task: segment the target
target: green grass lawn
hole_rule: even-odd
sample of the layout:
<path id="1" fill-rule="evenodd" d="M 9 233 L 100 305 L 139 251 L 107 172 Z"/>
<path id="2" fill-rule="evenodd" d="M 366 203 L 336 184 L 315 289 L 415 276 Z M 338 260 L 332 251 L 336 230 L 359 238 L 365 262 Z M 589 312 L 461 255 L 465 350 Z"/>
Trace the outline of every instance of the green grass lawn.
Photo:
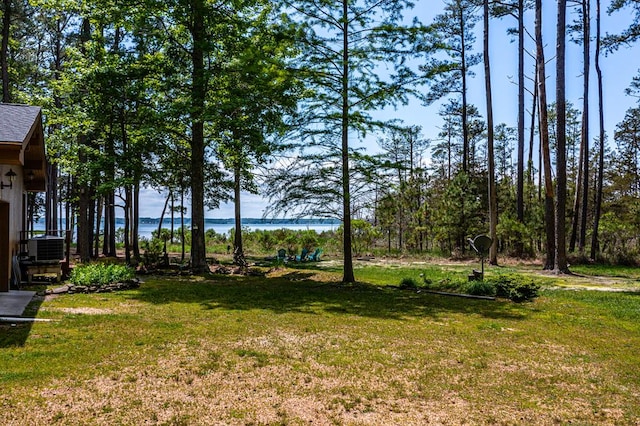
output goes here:
<path id="1" fill-rule="evenodd" d="M 356 272 L 359 285 L 340 286 L 340 271 L 303 265 L 271 272 L 267 277 L 242 277 L 228 276 L 147 278 L 139 289 L 109 294 L 74 294 L 45 299 L 30 306 L 37 317 L 56 321 L 0 326 L 0 425 L 164 424 L 169 425 L 230 424 L 278 425 L 283 424 L 419 425 L 428 424 L 639 424 L 640 408 L 640 294 L 635 292 L 573 291 L 548 288 L 532 304 L 462 299 L 394 288 L 402 277 L 423 274 L 437 279 L 448 274 L 464 274 L 465 267 L 398 267 L 362 266 Z"/>

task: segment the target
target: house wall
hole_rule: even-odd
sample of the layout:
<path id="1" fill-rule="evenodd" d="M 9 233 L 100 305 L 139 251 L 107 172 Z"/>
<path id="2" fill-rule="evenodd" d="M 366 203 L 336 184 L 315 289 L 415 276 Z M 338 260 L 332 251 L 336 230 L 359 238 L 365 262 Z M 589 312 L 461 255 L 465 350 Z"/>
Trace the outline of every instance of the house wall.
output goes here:
<path id="1" fill-rule="evenodd" d="M 9 179 L 5 175 L 11 168 L 17 175 L 14 180 L 11 189 L 6 187 L 0 190 L 0 202 L 4 207 L 4 215 L 8 215 L 8 235 L 0 235 L 0 243 L 3 247 L 0 250 L 0 262 L 2 262 L 2 267 L 0 267 L 0 291 L 8 291 L 11 274 L 11 259 L 17 254 L 19 249 L 20 233 L 23 229 L 24 219 L 24 193 L 25 191 L 22 167 L 18 166 L 0 165 L 0 181 L 5 184 L 9 184 Z"/>

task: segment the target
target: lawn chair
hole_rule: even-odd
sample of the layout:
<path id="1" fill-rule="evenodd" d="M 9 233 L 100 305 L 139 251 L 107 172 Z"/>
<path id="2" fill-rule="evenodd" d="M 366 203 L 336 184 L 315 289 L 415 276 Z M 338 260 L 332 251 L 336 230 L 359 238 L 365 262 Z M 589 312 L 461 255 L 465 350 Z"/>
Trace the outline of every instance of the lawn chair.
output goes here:
<path id="1" fill-rule="evenodd" d="M 295 261 L 298 262 L 309 260 L 308 259 L 307 255 L 308 257 L 309 250 L 305 248 L 303 248 L 300 255 L 295 257 Z"/>
<path id="2" fill-rule="evenodd" d="M 308 256 L 308 260 L 311 261 L 320 261 L 320 258 L 323 252 L 324 251 L 320 248 L 317 248 L 313 253 Z"/>
<path id="3" fill-rule="evenodd" d="M 286 262 L 287 254 L 286 250 L 281 248 L 281 249 L 278 250 L 276 260 Z"/>

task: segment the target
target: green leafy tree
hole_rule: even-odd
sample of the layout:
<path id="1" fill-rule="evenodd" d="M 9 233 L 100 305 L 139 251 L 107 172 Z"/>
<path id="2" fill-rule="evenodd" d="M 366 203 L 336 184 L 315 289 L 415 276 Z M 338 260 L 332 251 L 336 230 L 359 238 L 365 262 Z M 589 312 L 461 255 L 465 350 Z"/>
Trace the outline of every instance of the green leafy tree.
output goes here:
<path id="1" fill-rule="evenodd" d="M 402 0 L 332 0 L 320 2 L 313 0 L 284 1 L 285 7 L 294 21 L 300 24 L 300 47 L 299 70 L 308 89 L 307 96 L 302 101 L 302 121 L 305 125 L 299 135 L 311 155 L 307 163 L 316 169 L 315 179 L 309 174 L 283 186 L 283 199 L 292 200 L 297 198 L 298 206 L 311 196 L 320 196 L 330 206 L 334 206 L 337 199 L 341 204 L 341 217 L 345 231 L 343 244 L 344 260 L 343 282 L 355 282 L 352 259 L 351 226 L 354 204 L 354 152 L 351 137 L 361 135 L 384 124 L 372 118 L 370 112 L 390 104 L 406 101 L 418 78 L 406 59 L 415 53 L 418 37 L 425 29 L 419 24 L 408 26 L 402 24 L 402 12 L 412 6 L 411 2 Z M 315 190 L 307 192 L 302 185 L 311 181 Z M 332 199 L 326 195 L 335 193 L 336 184 L 339 189 L 338 197 Z M 339 181 L 324 179 L 329 175 L 335 176 L 336 171 Z M 379 72 L 383 66 L 390 70 L 387 74 Z M 361 168 L 364 177 L 371 173 Z"/>
<path id="2" fill-rule="evenodd" d="M 617 190 L 622 197 L 632 197 L 636 198 L 640 197 L 640 107 L 636 107 L 628 109 L 622 122 L 617 125 L 614 138 L 617 145 L 615 166 L 616 174 L 615 182 Z"/>
<path id="3" fill-rule="evenodd" d="M 494 134 L 495 146 L 496 170 L 498 181 L 511 182 L 513 177 L 513 166 L 511 161 L 513 150 L 513 142 L 516 141 L 516 130 L 505 123 L 500 123 L 495 126 Z"/>
<path id="4" fill-rule="evenodd" d="M 352 222 L 352 234 L 350 239 L 352 244 L 354 255 L 364 255 L 370 251 L 374 243 L 380 236 L 379 231 L 368 221 L 361 219 L 354 219 Z M 341 236 L 343 240 L 347 239 L 345 234 L 346 230 L 342 224 L 338 229 L 337 233 Z"/>
<path id="5" fill-rule="evenodd" d="M 632 12 L 633 18 L 630 25 L 619 34 L 608 34 L 603 40 L 604 47 L 609 50 L 615 50 L 622 46 L 628 45 L 637 41 L 640 37 L 640 2 L 637 0 L 612 0 L 608 9 L 608 13 L 610 14 L 623 11 L 626 13 Z"/>
<path id="6" fill-rule="evenodd" d="M 445 3 L 444 12 L 436 16 L 433 24 L 432 43 L 447 54 L 448 58 L 436 66 L 430 64 L 428 68 L 439 69 L 432 82 L 430 91 L 424 100 L 429 104 L 435 100 L 453 93 L 458 94 L 461 102 L 462 160 L 462 169 L 465 173 L 469 171 L 470 140 L 467 110 L 468 82 L 469 77 L 473 75 L 471 68 L 480 62 L 481 55 L 471 53 L 475 37 L 473 31 L 475 24 L 479 18 L 477 14 L 479 2 L 475 0 L 452 0 Z"/>
<path id="7" fill-rule="evenodd" d="M 418 176 L 421 170 L 422 161 L 429 142 L 421 136 L 421 128 L 418 126 L 398 127 L 391 128 L 388 138 L 379 139 L 378 143 L 383 151 L 381 158 L 382 162 L 379 181 L 389 182 L 384 191 L 392 196 L 386 200 L 395 204 L 395 211 L 393 215 L 395 219 L 398 249 L 402 251 L 405 234 L 413 232 L 412 228 L 415 226 L 414 219 L 419 218 L 416 214 L 421 205 L 421 193 L 418 181 Z"/>
<path id="8" fill-rule="evenodd" d="M 166 71 L 172 76 L 165 81 L 165 92 L 173 101 L 163 109 L 163 116 L 171 132 L 178 136 L 187 148 L 188 162 L 189 167 L 184 175 L 188 177 L 191 200 L 191 267 L 196 272 L 207 270 L 204 222 L 205 206 L 216 207 L 226 196 L 226 188 L 221 183 L 224 177 L 219 164 L 211 160 L 215 148 L 212 144 L 219 129 L 214 125 L 218 116 L 216 95 L 226 96 L 225 92 L 219 93 L 215 90 L 223 81 L 229 65 L 238 55 L 236 40 L 244 33 L 246 21 L 265 5 L 259 1 L 246 1 L 234 2 L 195 0 L 191 1 L 176 0 L 159 5 L 158 17 L 164 30 L 161 39 L 164 44 L 164 53 L 169 61 Z"/>
<path id="9" fill-rule="evenodd" d="M 265 8 L 254 19 L 246 22 L 244 30 L 239 32 L 245 36 L 238 39 L 234 50 L 238 52 L 237 58 L 229 64 L 212 102 L 218 103 L 219 117 L 214 125 L 219 129 L 217 152 L 225 165 L 233 174 L 233 196 L 235 211 L 234 259 L 236 263 L 243 263 L 244 255 L 242 239 L 240 191 L 257 192 L 253 171 L 256 166 L 262 164 L 280 148 L 277 142 L 287 129 L 287 118 L 294 115 L 299 89 L 295 78 L 287 68 L 287 57 L 293 54 L 293 45 L 291 37 L 283 23 L 273 20 L 271 8 Z"/>
<path id="10" fill-rule="evenodd" d="M 461 122 L 458 118 L 461 110 L 459 102 L 453 99 L 450 99 L 440 110 L 439 114 L 444 121 L 444 123 L 438 135 L 438 139 L 434 143 L 432 149 L 432 156 L 433 166 L 440 177 L 450 181 L 459 168 L 462 157 L 462 147 L 459 136 L 462 134 L 461 127 Z"/>

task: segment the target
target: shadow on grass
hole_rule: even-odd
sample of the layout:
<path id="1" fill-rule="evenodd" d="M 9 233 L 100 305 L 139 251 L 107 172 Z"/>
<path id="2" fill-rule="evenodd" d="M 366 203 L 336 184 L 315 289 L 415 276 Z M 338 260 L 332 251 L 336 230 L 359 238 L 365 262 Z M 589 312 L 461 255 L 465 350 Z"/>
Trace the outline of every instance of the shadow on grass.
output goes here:
<path id="1" fill-rule="evenodd" d="M 348 285 L 338 283 L 309 280 L 315 273 L 297 271 L 276 278 L 258 277 L 210 276 L 206 280 L 178 281 L 167 278 L 151 278 L 128 297 L 151 304 L 180 303 L 195 303 L 207 310 L 267 310 L 277 314 L 296 312 L 311 314 L 355 315 L 365 317 L 402 320 L 412 317 L 437 316 L 445 312 L 456 312 L 479 315 L 489 318 L 524 319 L 528 310 L 510 302 L 464 299 L 363 283 Z"/>

